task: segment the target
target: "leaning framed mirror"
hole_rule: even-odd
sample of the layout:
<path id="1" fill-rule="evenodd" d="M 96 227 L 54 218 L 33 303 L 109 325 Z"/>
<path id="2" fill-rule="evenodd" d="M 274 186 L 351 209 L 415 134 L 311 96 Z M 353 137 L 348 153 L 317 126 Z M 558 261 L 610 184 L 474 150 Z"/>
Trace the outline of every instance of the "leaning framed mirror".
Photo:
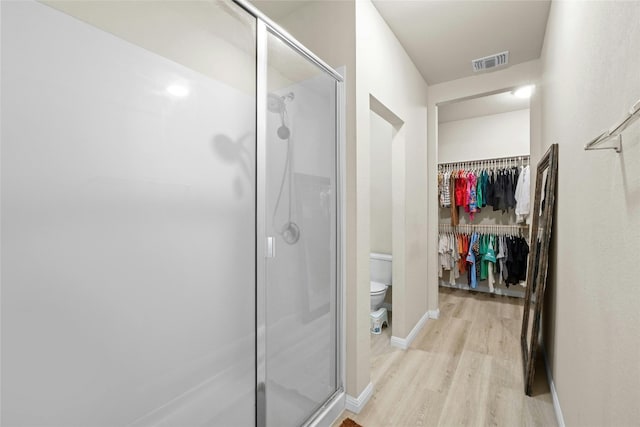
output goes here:
<path id="1" fill-rule="evenodd" d="M 529 257 L 521 337 L 521 342 L 525 393 L 531 396 L 535 371 L 535 364 L 540 336 L 540 323 L 547 277 L 555 200 L 555 194 L 558 166 L 558 144 L 552 144 L 538 164 L 536 173 L 534 206 L 533 204 L 530 245 L 531 249 Z"/>

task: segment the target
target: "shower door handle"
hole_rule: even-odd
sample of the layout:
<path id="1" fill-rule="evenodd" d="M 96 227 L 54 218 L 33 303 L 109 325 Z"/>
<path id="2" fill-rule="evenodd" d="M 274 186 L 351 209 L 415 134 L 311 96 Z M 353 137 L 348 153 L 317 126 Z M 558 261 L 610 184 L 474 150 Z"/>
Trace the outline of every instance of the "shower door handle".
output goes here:
<path id="1" fill-rule="evenodd" d="M 268 236 L 267 239 L 266 258 L 274 258 L 276 254 L 275 249 L 275 241 L 274 237 Z"/>

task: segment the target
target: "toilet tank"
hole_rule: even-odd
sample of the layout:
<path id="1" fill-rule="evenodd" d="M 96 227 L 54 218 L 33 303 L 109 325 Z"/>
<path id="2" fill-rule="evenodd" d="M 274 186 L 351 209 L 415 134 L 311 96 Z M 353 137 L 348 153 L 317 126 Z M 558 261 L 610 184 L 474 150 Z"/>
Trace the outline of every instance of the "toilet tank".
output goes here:
<path id="1" fill-rule="evenodd" d="M 386 284 L 391 286 L 392 272 L 392 257 L 390 254 L 374 253 L 370 253 L 370 280 Z"/>

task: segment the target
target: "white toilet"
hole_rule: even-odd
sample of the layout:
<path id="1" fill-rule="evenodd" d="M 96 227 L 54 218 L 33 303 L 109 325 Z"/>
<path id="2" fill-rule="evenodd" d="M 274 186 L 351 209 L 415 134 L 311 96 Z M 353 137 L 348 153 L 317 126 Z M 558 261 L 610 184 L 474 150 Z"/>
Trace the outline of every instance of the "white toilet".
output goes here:
<path id="1" fill-rule="evenodd" d="M 388 254 L 372 253 L 370 255 L 370 285 L 371 311 L 373 312 L 379 309 L 385 299 L 386 293 L 388 288 L 391 284 L 392 272 L 392 256 Z"/>

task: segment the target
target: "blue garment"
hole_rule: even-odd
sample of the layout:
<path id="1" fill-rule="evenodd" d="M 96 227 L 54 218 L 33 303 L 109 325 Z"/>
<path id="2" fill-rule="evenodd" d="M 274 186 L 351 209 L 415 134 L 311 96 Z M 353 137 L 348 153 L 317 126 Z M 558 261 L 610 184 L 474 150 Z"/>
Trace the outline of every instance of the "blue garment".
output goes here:
<path id="1" fill-rule="evenodd" d="M 471 288 L 475 289 L 477 286 L 476 258 L 476 254 L 474 251 L 474 245 L 477 248 L 478 241 L 479 237 L 478 233 L 473 233 L 471 239 L 469 246 L 469 250 L 466 259 L 467 262 L 472 264 L 469 267 L 471 277 L 470 284 Z"/>

